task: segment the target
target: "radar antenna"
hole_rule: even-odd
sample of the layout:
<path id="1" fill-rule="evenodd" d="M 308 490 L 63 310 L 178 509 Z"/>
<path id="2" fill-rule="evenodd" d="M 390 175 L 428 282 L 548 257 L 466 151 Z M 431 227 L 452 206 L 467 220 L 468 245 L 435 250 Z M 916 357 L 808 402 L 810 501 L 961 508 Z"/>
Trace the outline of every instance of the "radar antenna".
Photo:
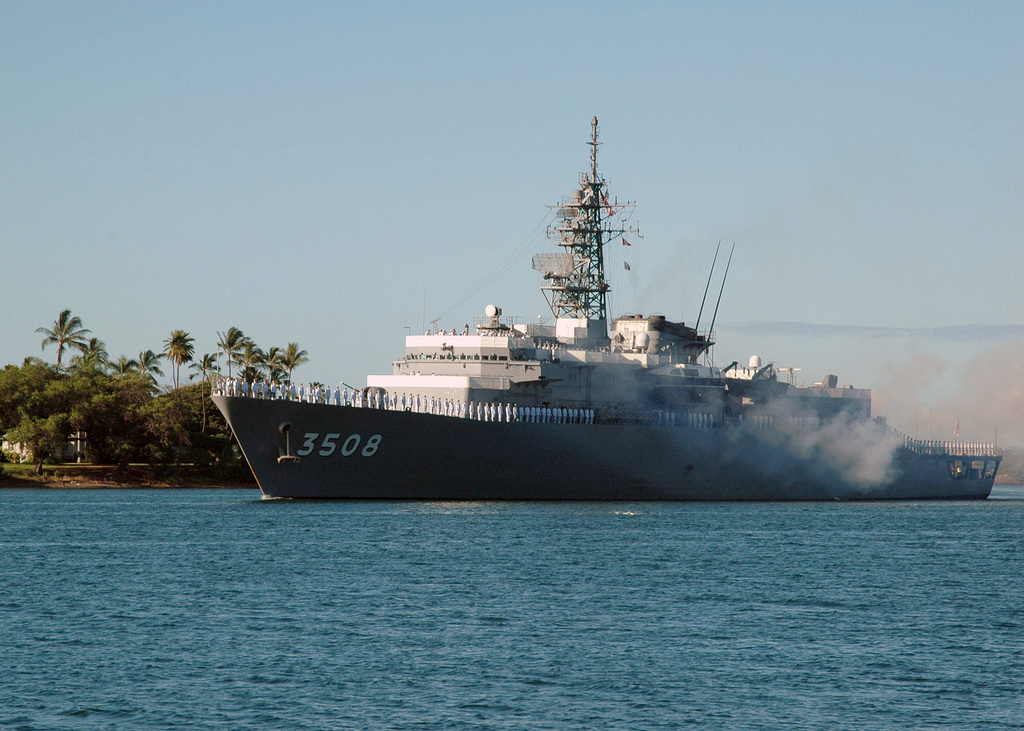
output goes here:
<path id="1" fill-rule="evenodd" d="M 564 317 L 607 321 L 607 294 L 610 288 L 605 278 L 603 247 L 626 233 L 636 233 L 637 229 L 614 225 L 613 217 L 622 210 L 634 207 L 634 203 L 621 203 L 608 200 L 606 181 L 598 174 L 597 150 L 601 144 L 598 140 L 598 121 L 596 115 L 592 120 L 592 134 L 587 144 L 591 147 L 591 168 L 589 173 L 580 173 L 579 186 L 570 197 L 564 198 L 562 203 L 551 207 L 556 210 L 557 223 L 548 229 L 549 236 L 557 239 L 556 244 L 564 248 L 568 260 L 565 267 L 545 266 L 543 273 L 547 283 L 541 288 L 549 293 L 549 304 L 555 317 Z"/>

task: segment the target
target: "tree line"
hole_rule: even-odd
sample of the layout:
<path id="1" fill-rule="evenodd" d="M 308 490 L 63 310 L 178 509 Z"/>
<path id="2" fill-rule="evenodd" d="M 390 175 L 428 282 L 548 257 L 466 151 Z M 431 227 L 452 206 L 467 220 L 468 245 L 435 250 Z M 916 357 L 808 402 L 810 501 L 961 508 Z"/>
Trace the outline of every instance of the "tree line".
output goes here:
<path id="1" fill-rule="evenodd" d="M 137 372 L 156 386 L 156 376 L 164 376 L 159 362 L 165 358 L 171 367 L 172 388 L 180 387 L 180 368 L 186 364 L 194 372 L 190 379 L 200 376 L 205 380 L 212 374 L 220 371 L 219 360 L 215 354 L 204 354 L 195 359 L 194 339 L 184 330 L 173 330 L 163 342 L 163 351 L 144 350 L 135 360 L 123 355 L 116 361 L 110 359 L 104 342 L 95 337 L 87 337 L 92 332 L 85 328 L 80 317 L 72 315 L 70 308 L 61 312 L 50 328 L 44 327 L 37 328 L 36 332 L 44 335 L 42 346 L 43 351 L 50 345 L 56 345 L 56 368 L 61 371 L 63 355 L 68 350 L 78 351 L 69 364 L 69 368 L 96 367 L 119 376 Z M 227 357 L 228 377 L 232 377 L 233 366 L 238 366 L 238 376 L 251 381 L 263 380 L 273 383 L 290 383 L 294 368 L 309 362 L 308 353 L 295 343 L 288 343 L 285 348 L 272 347 L 264 351 L 238 328 L 232 327 L 222 333 L 218 333 L 218 347 Z"/>
<path id="2" fill-rule="evenodd" d="M 43 335 L 42 350 L 56 346 L 56 363 L 50 364 L 37 357 L 27 357 L 21 366 L 7 365 L 0 373 L 0 433 L 7 442 L 24 445 L 31 454 L 38 475 L 46 459 L 62 452 L 74 435 L 84 435 L 87 447 L 84 457 L 94 464 L 112 464 L 125 467 L 132 462 L 167 464 L 183 462 L 210 465 L 238 463 L 227 424 L 217 410 L 208 408 L 211 377 L 220 372 L 218 354 L 195 354 L 194 339 L 185 330 L 173 330 L 164 342 L 162 351 L 144 350 L 135 358 L 110 359 L 104 343 L 94 336 L 70 310 L 63 310 L 51 326 L 37 328 L 36 332 Z M 262 350 L 237 327 L 218 333 L 218 349 L 226 356 L 227 376 L 237 375 L 250 381 L 265 380 L 271 383 L 290 383 L 294 369 L 309 361 L 307 352 L 294 343 Z M 160 387 L 156 379 L 163 375 L 162 362 L 170 366 L 171 387 Z M 182 367 L 192 372 L 182 384 Z"/>

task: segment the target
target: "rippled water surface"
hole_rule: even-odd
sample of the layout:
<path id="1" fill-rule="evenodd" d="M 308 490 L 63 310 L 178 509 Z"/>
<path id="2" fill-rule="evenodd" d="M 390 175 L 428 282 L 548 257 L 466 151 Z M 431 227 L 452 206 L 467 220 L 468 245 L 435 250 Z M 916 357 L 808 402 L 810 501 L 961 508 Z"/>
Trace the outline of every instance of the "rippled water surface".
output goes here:
<path id="1" fill-rule="evenodd" d="M 39 729 L 865 729 L 1024 729 L 1024 488 L 997 488 L 989 501 L 929 503 L 677 504 L 311 502 L 262 501 L 250 490 L 0 490 L 0 728 Z"/>

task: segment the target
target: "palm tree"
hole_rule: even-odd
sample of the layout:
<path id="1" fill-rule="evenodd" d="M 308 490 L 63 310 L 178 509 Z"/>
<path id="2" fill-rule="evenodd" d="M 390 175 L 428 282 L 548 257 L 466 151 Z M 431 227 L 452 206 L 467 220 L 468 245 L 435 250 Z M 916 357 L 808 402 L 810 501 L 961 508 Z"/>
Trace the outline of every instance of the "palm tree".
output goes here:
<path id="1" fill-rule="evenodd" d="M 42 349 L 45 350 L 46 346 L 52 343 L 57 344 L 57 368 L 60 369 L 63 352 L 69 346 L 81 350 L 85 347 L 84 335 L 91 332 L 83 327 L 81 319 L 77 316 L 71 316 L 71 309 L 65 309 L 59 315 L 52 329 L 42 327 L 37 328 L 35 332 L 46 335 L 42 342 Z"/>
<path id="2" fill-rule="evenodd" d="M 138 371 L 154 385 L 156 384 L 156 375 L 162 376 L 163 373 L 159 366 L 162 355 L 158 354 L 151 350 L 147 350 L 139 353 L 138 364 Z"/>
<path id="3" fill-rule="evenodd" d="M 255 381 L 259 379 L 260 375 L 260 370 L 266 361 L 266 354 L 250 340 L 246 339 L 242 351 L 237 357 L 237 363 L 242 367 L 243 371 L 242 377 L 246 380 L 251 381 Z"/>
<path id="4" fill-rule="evenodd" d="M 212 354 L 203 354 L 198 360 L 190 363 L 189 368 L 197 373 L 202 377 L 204 381 L 208 379 L 210 374 L 219 370 L 216 356 Z M 190 379 L 195 377 L 192 375 Z"/>
<path id="5" fill-rule="evenodd" d="M 287 369 L 289 382 L 291 382 L 293 369 L 309 361 L 308 355 L 306 350 L 300 350 L 297 343 L 288 343 L 284 357 L 284 364 Z"/>
<path id="6" fill-rule="evenodd" d="M 194 340 L 185 330 L 173 330 L 170 335 L 164 342 L 165 348 L 163 352 L 172 366 L 172 379 L 173 387 L 177 388 L 179 384 L 180 365 L 191 361 L 194 353 Z"/>
<path id="7" fill-rule="evenodd" d="M 111 366 L 114 373 L 119 376 L 126 376 L 139 370 L 139 362 L 133 359 L 128 359 L 125 355 L 121 355 L 116 363 L 111 363 Z"/>
<path id="8" fill-rule="evenodd" d="M 265 356 L 265 365 L 267 366 L 269 382 L 273 384 L 281 383 L 283 375 L 287 369 L 284 363 L 284 353 L 281 348 L 275 347 L 271 347 L 267 352 Z"/>
<path id="9" fill-rule="evenodd" d="M 226 333 L 218 333 L 219 338 L 218 345 L 227 355 L 229 373 L 228 378 L 232 377 L 231 367 L 232 363 L 235 359 L 237 354 L 244 348 L 246 342 L 251 342 L 242 331 L 234 327 L 230 327 Z"/>
<path id="10" fill-rule="evenodd" d="M 190 369 L 197 371 L 202 376 L 204 384 L 209 378 L 209 374 L 219 370 L 216 357 L 212 354 L 203 354 L 198 361 L 190 363 Z M 204 386 L 200 390 L 200 398 L 202 414 L 202 423 L 201 432 L 205 433 L 205 429 L 207 420 L 206 413 L 206 404 L 207 388 Z"/>
<path id="11" fill-rule="evenodd" d="M 104 369 L 109 365 L 108 354 L 105 347 L 105 343 L 94 336 L 87 341 L 81 348 L 81 354 L 72 360 L 80 366 L 93 366 L 97 368 Z"/>

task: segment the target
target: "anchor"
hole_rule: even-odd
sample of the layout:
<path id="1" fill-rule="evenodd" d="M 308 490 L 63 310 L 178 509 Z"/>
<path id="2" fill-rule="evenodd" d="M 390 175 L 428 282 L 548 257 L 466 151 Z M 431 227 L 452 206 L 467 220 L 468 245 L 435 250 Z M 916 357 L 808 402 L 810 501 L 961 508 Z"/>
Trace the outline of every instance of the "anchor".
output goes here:
<path id="1" fill-rule="evenodd" d="M 279 455 L 277 459 L 278 463 L 296 463 L 300 461 L 299 457 L 291 454 L 290 449 L 290 433 L 292 426 L 291 421 L 285 421 L 278 425 L 278 431 L 285 436 L 286 440 L 285 448 L 282 452 L 279 447 Z"/>

